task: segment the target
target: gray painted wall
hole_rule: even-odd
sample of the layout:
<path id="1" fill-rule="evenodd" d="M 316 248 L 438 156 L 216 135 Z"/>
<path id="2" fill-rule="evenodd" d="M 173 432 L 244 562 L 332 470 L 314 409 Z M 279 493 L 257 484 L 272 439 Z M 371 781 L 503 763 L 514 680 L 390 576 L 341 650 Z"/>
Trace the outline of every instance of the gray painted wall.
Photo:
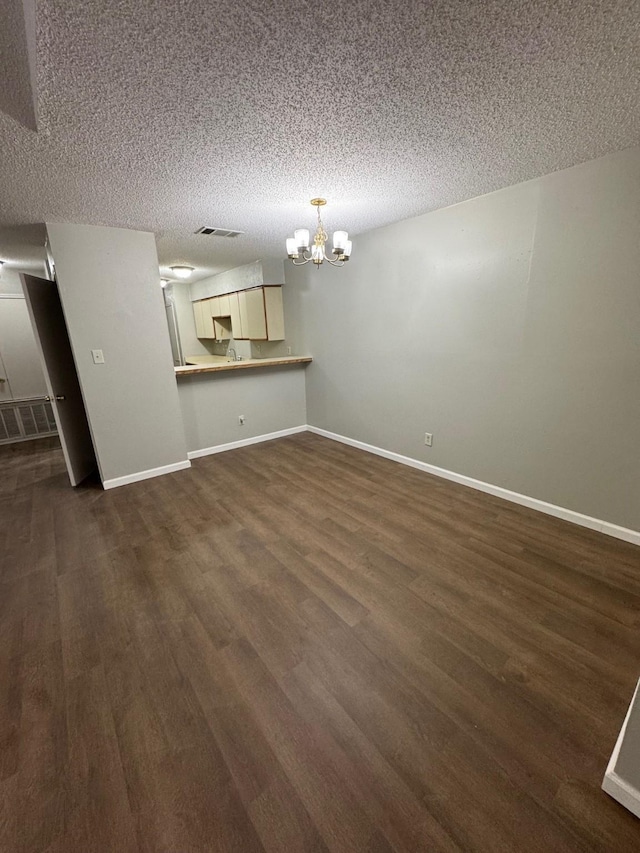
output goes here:
<path id="1" fill-rule="evenodd" d="M 290 367 L 249 369 L 227 373 L 212 373 L 180 377 L 178 382 L 180 400 L 189 452 L 304 425 L 306 421 L 305 386 L 304 368 L 297 366 Z M 246 423 L 242 427 L 238 423 L 238 415 L 245 415 Z"/>
<path id="2" fill-rule="evenodd" d="M 108 480 L 183 461 L 186 457 L 186 447 L 162 294 L 154 234 L 123 229 L 48 223 L 47 229 L 57 272 L 58 284 L 102 479 Z M 105 364 L 93 365 L 91 349 L 103 349 Z"/>
<path id="3" fill-rule="evenodd" d="M 640 149 L 636 148 L 355 237 L 352 260 L 342 269 L 285 266 L 290 316 L 315 361 L 306 371 L 308 419 L 310 424 L 635 530 L 640 529 L 640 285 Z M 423 445 L 425 431 L 435 434 L 432 449 Z"/>
<path id="4" fill-rule="evenodd" d="M 16 294 L 23 295 L 22 285 L 20 279 L 20 275 L 18 271 L 3 266 L 0 270 L 0 294 Z"/>
<path id="5" fill-rule="evenodd" d="M 0 359 L 3 364 L 8 388 L 0 389 L 5 391 L 4 397 L 19 399 L 38 397 L 44 397 L 47 393 L 40 357 L 24 296 L 10 296 L 0 295 Z"/>

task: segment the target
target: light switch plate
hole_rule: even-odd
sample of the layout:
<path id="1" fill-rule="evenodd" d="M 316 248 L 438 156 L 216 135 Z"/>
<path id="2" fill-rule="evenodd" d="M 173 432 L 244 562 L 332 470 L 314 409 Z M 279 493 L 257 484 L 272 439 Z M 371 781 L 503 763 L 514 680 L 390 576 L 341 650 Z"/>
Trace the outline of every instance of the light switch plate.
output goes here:
<path id="1" fill-rule="evenodd" d="M 105 362 L 103 351 L 100 349 L 94 349 L 91 351 L 94 364 L 104 364 Z"/>

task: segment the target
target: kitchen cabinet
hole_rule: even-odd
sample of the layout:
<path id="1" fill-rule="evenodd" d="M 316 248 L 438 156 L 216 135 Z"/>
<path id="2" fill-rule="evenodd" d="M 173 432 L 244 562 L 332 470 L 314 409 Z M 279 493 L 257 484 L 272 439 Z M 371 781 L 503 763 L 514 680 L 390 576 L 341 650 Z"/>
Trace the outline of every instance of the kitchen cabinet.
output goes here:
<path id="1" fill-rule="evenodd" d="M 229 294 L 225 294 L 218 297 L 217 298 L 219 301 L 217 306 L 219 313 L 213 316 L 230 317 L 230 303 Z"/>
<path id="2" fill-rule="evenodd" d="M 233 337 L 237 339 L 241 339 L 244 337 L 240 311 L 239 298 L 239 292 L 229 293 L 229 301 L 231 324 Z"/>
<path id="3" fill-rule="evenodd" d="M 204 328 L 202 321 L 201 302 L 193 302 L 192 305 L 195 323 L 196 335 L 199 338 L 203 338 Z"/>
<path id="4" fill-rule="evenodd" d="M 210 300 L 203 300 L 193 303 L 194 316 L 196 328 L 196 334 L 198 338 L 209 339 L 215 339 L 215 331 L 209 303 Z"/>
<path id="5" fill-rule="evenodd" d="M 232 337 L 238 340 L 277 341 L 285 339 L 283 311 L 282 290 L 280 285 L 267 285 L 230 293 L 193 303 L 197 337 L 219 340 L 228 340 Z"/>
<path id="6" fill-rule="evenodd" d="M 242 331 L 242 337 L 251 340 L 267 340 L 267 330 L 263 288 L 251 289 L 238 292 L 239 307 Z"/>
<path id="7" fill-rule="evenodd" d="M 285 340 L 282 288 L 281 286 L 265 286 L 262 288 L 264 295 L 265 312 L 267 331 L 267 340 L 272 341 Z"/>
<path id="8" fill-rule="evenodd" d="M 213 297 L 209 300 L 211 311 L 211 315 L 214 319 L 228 317 L 230 316 L 230 305 L 229 294 L 222 294 L 224 295 Z"/>

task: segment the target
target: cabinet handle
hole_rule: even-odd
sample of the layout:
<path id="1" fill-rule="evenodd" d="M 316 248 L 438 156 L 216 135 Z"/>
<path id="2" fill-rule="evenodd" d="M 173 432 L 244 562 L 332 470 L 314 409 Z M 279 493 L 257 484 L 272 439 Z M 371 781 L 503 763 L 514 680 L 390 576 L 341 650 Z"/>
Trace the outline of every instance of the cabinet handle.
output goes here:
<path id="1" fill-rule="evenodd" d="M 45 400 L 49 402 L 54 401 L 52 400 L 58 401 L 62 401 L 66 399 L 67 398 L 63 395 L 54 395 L 53 397 L 51 396 L 45 396 Z"/>

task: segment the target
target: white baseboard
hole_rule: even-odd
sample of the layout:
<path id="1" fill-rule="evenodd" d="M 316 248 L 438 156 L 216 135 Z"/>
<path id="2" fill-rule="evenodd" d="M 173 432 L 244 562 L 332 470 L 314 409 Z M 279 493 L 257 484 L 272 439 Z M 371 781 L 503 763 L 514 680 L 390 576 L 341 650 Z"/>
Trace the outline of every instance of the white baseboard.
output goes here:
<path id="1" fill-rule="evenodd" d="M 308 431 L 391 460 L 504 499 L 509 501 L 544 513 L 640 546 L 640 532 L 626 528 L 562 507 L 497 486 L 390 451 L 309 425 Z"/>
<path id="2" fill-rule="evenodd" d="M 106 490 L 170 473 L 185 469 L 191 467 L 191 461 L 189 459 L 179 462 L 138 472 L 128 475 L 103 481 L 103 488 Z"/>
<path id="3" fill-rule="evenodd" d="M 602 784 L 602 790 L 613 798 L 630 811 L 636 816 L 640 818 L 640 791 L 634 788 L 627 783 L 613 771 L 611 772 L 607 771 Z"/>
<path id="4" fill-rule="evenodd" d="M 274 432 L 236 441 L 191 451 L 187 455 L 190 460 L 255 444 L 307 431 L 307 425 L 302 425 L 285 429 Z"/>
<path id="5" fill-rule="evenodd" d="M 640 817 L 640 791 L 631 785 L 616 773 L 615 769 L 621 749 L 624 749 L 624 740 L 629 719 L 640 689 L 640 680 L 635 691 L 607 768 L 602 784 L 602 789 L 638 817 Z"/>

